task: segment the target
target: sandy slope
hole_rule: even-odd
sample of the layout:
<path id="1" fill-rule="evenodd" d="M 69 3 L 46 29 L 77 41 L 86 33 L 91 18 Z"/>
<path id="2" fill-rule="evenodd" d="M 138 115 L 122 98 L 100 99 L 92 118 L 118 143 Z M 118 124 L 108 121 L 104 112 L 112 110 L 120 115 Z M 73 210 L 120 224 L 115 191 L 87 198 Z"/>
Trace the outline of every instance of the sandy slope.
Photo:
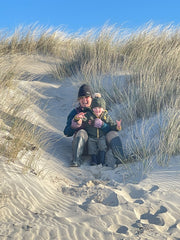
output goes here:
<path id="1" fill-rule="evenodd" d="M 130 177 L 127 167 L 121 166 L 113 170 L 106 167 L 96 166 L 90 167 L 88 164 L 88 157 L 80 168 L 69 168 L 69 164 L 71 160 L 71 138 L 65 138 L 62 133 L 65 124 L 67 115 L 76 103 L 76 96 L 78 87 L 70 80 L 61 83 L 53 79 L 48 73 L 48 64 L 39 59 L 29 59 L 26 68 L 30 73 L 37 74 L 37 80 L 30 82 L 22 82 L 21 86 L 26 89 L 30 89 L 41 97 L 40 104 L 30 111 L 30 115 L 33 116 L 32 121 L 36 122 L 41 128 L 45 129 L 49 136 L 49 146 L 47 150 L 43 150 L 38 167 L 43 170 L 40 176 L 35 175 L 33 171 L 26 174 L 22 174 L 22 161 L 13 164 L 7 164 L 5 159 L 1 157 L 0 166 L 0 239 L 27 240 L 33 239 L 38 240 L 42 239 L 46 240 L 59 239 L 65 240 L 130 239 L 180 239 L 180 162 L 178 157 L 174 158 L 166 168 L 162 168 L 158 167 L 142 179 L 137 174 L 137 179 Z M 137 165 L 129 166 L 132 169 L 136 169 Z M 112 153 L 108 153 L 109 159 Z"/>

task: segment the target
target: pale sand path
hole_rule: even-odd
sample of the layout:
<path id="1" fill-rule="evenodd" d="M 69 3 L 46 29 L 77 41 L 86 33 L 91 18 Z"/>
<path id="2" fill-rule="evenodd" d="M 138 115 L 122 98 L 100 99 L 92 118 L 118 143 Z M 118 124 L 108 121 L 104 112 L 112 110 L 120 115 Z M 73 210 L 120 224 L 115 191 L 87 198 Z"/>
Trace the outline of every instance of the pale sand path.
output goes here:
<path id="1" fill-rule="evenodd" d="M 38 74 L 42 78 L 28 83 L 22 81 L 21 86 L 27 89 L 33 89 L 41 98 L 40 105 L 35 107 L 30 113 L 33 117 L 32 122 L 38 122 L 39 126 L 44 129 L 49 134 L 51 143 L 47 151 L 43 151 L 39 165 L 44 169 L 42 176 L 38 177 L 32 171 L 26 174 L 22 174 L 22 170 L 21 163 L 7 164 L 3 158 L 0 162 L 0 240 L 11 239 L 16 240 L 38 240 L 42 239 L 47 240 L 96 240 L 103 239 L 108 240 L 133 239 L 180 239 L 180 162 L 178 157 L 173 160 L 167 168 L 158 168 L 151 172 L 146 178 L 135 184 L 135 179 L 124 177 L 128 175 L 127 169 L 123 165 L 114 170 L 99 166 L 92 167 L 88 166 L 88 158 L 80 168 L 69 168 L 69 164 L 71 160 L 71 138 L 65 138 L 62 133 L 65 124 L 67 115 L 73 107 L 76 99 L 78 86 L 73 85 L 71 81 L 60 82 L 55 80 L 46 72 L 49 65 L 45 62 L 36 59 L 36 61 L 30 58 L 26 68 L 34 74 Z"/>

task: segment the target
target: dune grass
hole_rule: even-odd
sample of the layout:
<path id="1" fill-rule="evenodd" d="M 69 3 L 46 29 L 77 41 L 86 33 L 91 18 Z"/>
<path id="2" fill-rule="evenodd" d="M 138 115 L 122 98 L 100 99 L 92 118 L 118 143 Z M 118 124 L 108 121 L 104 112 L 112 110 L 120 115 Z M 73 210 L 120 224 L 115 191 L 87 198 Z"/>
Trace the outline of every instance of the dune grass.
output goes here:
<path id="1" fill-rule="evenodd" d="M 27 151 L 31 151 L 31 156 L 29 153 L 29 158 L 23 168 L 27 168 L 28 165 L 30 170 L 31 168 L 29 162 L 32 161 L 32 155 L 33 157 L 36 151 L 36 154 L 42 145 L 42 141 L 40 133 L 37 126 L 30 123 L 27 116 L 25 114 L 25 110 L 35 103 L 37 101 L 36 97 L 29 93 L 29 95 L 23 92 L 19 85 L 21 81 L 31 81 L 31 76 L 28 77 L 22 69 L 23 69 L 24 60 L 23 56 L 15 54 L 6 54 L 2 53 L 0 56 L 0 109 L 1 116 L 0 123 L 0 154 L 6 158 L 8 162 L 13 162 L 17 161 L 20 153 L 21 155 L 26 154 Z"/>
<path id="2" fill-rule="evenodd" d="M 14 79 L 20 78 L 21 74 L 18 72 L 17 61 L 4 67 L 4 62 L 8 61 L 15 55 L 17 56 L 16 60 L 23 55 L 39 54 L 52 56 L 56 61 L 51 66 L 52 74 L 61 81 L 68 77 L 74 78 L 74 81 L 89 82 L 95 91 L 100 91 L 106 100 L 108 110 L 113 111 L 116 105 L 115 117 L 123 119 L 123 130 L 133 126 L 137 127 L 140 120 L 143 123 L 140 130 L 141 134 L 141 140 L 137 143 L 136 139 L 127 142 L 127 149 L 134 152 L 138 158 L 146 163 L 146 159 L 150 159 L 155 153 L 158 163 L 162 165 L 174 155 L 179 154 L 179 119 L 180 114 L 179 110 L 180 56 L 180 31 L 179 27 L 171 26 L 154 26 L 150 24 L 145 27 L 137 30 L 131 33 L 124 29 L 106 25 L 100 29 L 92 29 L 87 32 L 80 34 L 68 34 L 60 29 L 48 29 L 34 25 L 23 28 L 19 28 L 10 36 L 6 33 L 1 32 L 0 43 L 0 66 L 1 84 L 2 91 L 5 95 L 6 88 L 12 89 L 15 83 Z M 166 116 L 163 121 L 159 122 L 158 141 L 155 151 L 146 142 L 148 135 L 144 134 L 145 124 L 153 116 L 159 116 L 166 111 Z M 158 125 L 152 123 L 150 128 L 146 130 L 146 134 Z M 108 87 L 104 85 L 104 78 L 108 78 L 109 83 Z M 20 108 L 24 106 L 21 102 L 12 108 Z M 27 132 L 26 126 L 21 131 Z M 11 107 L 10 115 L 14 114 Z M 27 133 L 27 140 L 31 138 Z M 1 105 L 5 104 L 1 99 Z M 14 135 L 16 128 L 18 125 L 14 127 Z M 22 144 L 20 140 L 17 144 Z M 127 133 L 131 136 L 132 132 Z M 154 141 L 153 137 L 150 142 Z"/>
<path id="3" fill-rule="evenodd" d="M 173 155 L 179 154 L 179 125 L 180 115 L 179 108 L 180 64 L 180 29 L 172 26 L 168 26 L 164 27 L 160 26 L 154 27 L 148 25 L 145 29 L 141 29 L 136 32 L 126 36 L 119 29 L 109 28 L 104 28 L 99 32 L 91 32 L 81 40 L 72 60 L 67 61 L 55 66 L 60 79 L 71 76 L 77 76 L 84 81 L 90 82 L 95 91 L 100 91 L 105 98 L 109 109 L 118 104 L 118 110 L 116 113 L 116 118 L 123 118 L 124 128 L 134 124 L 141 119 L 145 120 L 155 115 L 159 115 L 162 112 L 166 111 L 167 115 L 160 129 L 159 141 L 156 147 L 157 162 L 163 166 Z M 145 144 L 147 141 L 144 134 L 142 125 L 141 142 L 135 152 L 138 158 L 145 162 L 155 153 L 151 151 L 150 146 Z M 109 87 L 104 87 L 104 75 L 108 75 L 111 82 Z M 134 141 L 134 146 L 129 146 L 134 152 L 137 141 Z M 125 84 L 122 84 L 122 79 L 121 75 L 124 75 Z M 145 164 L 147 169 L 148 164 Z"/>

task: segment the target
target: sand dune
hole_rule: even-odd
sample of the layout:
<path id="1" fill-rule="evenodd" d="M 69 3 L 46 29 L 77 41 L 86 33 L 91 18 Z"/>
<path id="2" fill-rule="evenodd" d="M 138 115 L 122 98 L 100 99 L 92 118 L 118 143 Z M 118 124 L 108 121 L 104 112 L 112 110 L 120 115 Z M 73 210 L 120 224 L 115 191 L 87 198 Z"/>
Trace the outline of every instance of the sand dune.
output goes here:
<path id="1" fill-rule="evenodd" d="M 105 240 L 136 239 L 176 239 L 180 239 L 180 162 L 178 156 L 173 159 L 167 167 L 157 167 L 141 179 L 137 175 L 137 180 L 129 174 L 127 167 L 122 165 L 115 169 L 99 166 L 88 166 L 89 159 L 85 158 L 84 164 L 79 168 L 70 168 L 69 164 L 71 160 L 71 138 L 65 138 L 62 133 L 65 124 L 67 115 L 76 103 L 76 96 L 78 87 L 70 79 L 64 82 L 60 82 L 52 78 L 48 78 L 48 72 L 47 63 L 40 63 L 37 59 L 34 65 L 31 61 L 26 67 L 28 71 L 38 75 L 36 81 L 21 83 L 22 87 L 32 90 L 41 97 L 41 103 L 30 112 L 41 128 L 46 129 L 51 141 L 48 149 L 42 151 L 39 167 L 42 168 L 42 173 L 39 177 L 32 171 L 22 175 L 22 169 L 23 159 L 15 163 L 7 163 L 5 158 L 1 157 L 0 166 L 0 239 L 26 240 L 53 240 L 97 240 L 101 239 Z M 131 169 L 137 168 L 131 164 Z M 39 68 L 35 67 L 39 63 Z"/>

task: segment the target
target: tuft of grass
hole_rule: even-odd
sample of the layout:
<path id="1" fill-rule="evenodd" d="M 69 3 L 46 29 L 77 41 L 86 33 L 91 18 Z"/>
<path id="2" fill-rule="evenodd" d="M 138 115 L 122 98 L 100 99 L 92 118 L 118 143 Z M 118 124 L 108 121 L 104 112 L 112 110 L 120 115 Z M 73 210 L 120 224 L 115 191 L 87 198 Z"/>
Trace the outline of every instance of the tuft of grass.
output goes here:
<path id="1" fill-rule="evenodd" d="M 0 53 L 5 55 L 10 54 L 25 54 L 29 55 L 34 54 L 39 54 L 46 55 L 63 58 L 66 57 L 66 59 L 71 56 L 72 48 L 71 46 L 74 41 L 74 39 L 71 35 L 66 33 L 59 28 L 56 29 L 43 27 L 36 24 L 34 24 L 27 26 L 18 26 L 13 34 L 6 32 L 1 31 L 0 36 Z"/>
<path id="2" fill-rule="evenodd" d="M 167 109 L 167 117 L 161 127 L 161 131 L 160 138 L 159 147 L 157 150 L 157 160 L 160 165 L 167 165 L 169 162 L 172 156 L 180 155 L 180 111 L 178 105 L 179 107 L 179 101 L 176 101 L 177 105 L 175 105 L 173 109 Z"/>
<path id="3" fill-rule="evenodd" d="M 99 30 L 93 30 L 89 31 L 79 38 L 74 41 L 72 45 L 72 57 L 63 61 L 62 63 L 55 65 L 54 71 L 58 73 L 60 79 L 77 75 L 80 73 L 88 82 L 92 76 L 95 77 L 107 73 L 112 72 L 122 65 L 123 57 L 121 54 L 118 42 L 122 40 L 117 38 L 118 35 L 121 31 L 113 26 L 105 26 Z"/>
<path id="4" fill-rule="evenodd" d="M 25 80 L 31 80 L 31 75 L 28 79 L 26 74 L 23 71 L 24 57 L 15 54 L 13 55 L 6 54 L 8 55 L 1 54 L 0 57 L 0 73 L 1 77 L 0 86 L 0 114 L 1 112 L 0 131 L 1 135 L 2 135 L 0 143 L 0 152 L 1 156 L 5 156 L 8 161 L 14 162 L 19 160 L 19 154 L 24 155 L 28 152 L 32 152 L 31 153 L 25 164 L 29 167 L 32 167 L 35 160 L 34 154 L 40 151 L 40 149 L 45 142 L 42 138 L 42 134 L 37 125 L 30 123 L 25 113 L 27 109 L 31 106 L 37 101 L 36 97 L 23 91 L 20 86 L 20 83 Z M 37 157 L 36 161 L 39 159 Z M 31 164 L 28 163 L 31 161 Z"/>

